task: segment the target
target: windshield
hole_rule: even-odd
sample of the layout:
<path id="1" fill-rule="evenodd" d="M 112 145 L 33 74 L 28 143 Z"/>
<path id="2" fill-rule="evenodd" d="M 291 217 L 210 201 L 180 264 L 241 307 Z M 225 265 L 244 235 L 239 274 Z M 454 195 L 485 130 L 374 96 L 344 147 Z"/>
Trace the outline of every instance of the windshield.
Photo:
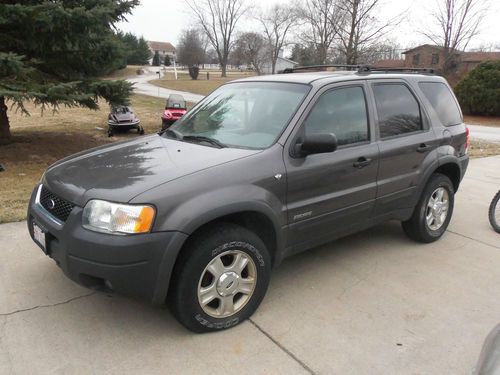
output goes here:
<path id="1" fill-rule="evenodd" d="M 244 82 L 229 84 L 222 86 L 207 97 L 170 128 L 183 136 L 192 139 L 196 136 L 209 137 L 229 147 L 256 148 L 260 149 L 268 147 L 273 144 L 294 113 L 309 89 L 309 86 L 301 84 L 268 82 Z"/>

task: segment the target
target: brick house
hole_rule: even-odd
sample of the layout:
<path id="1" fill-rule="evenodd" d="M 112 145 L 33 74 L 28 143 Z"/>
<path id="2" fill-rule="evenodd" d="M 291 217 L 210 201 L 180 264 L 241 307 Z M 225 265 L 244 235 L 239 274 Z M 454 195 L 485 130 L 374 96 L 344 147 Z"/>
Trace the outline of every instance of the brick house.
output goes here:
<path id="1" fill-rule="evenodd" d="M 500 52 L 466 52 L 462 54 L 459 69 L 459 73 L 464 73 L 468 72 L 473 69 L 482 62 L 487 61 L 500 61 Z"/>
<path id="2" fill-rule="evenodd" d="M 160 61 L 163 63 L 165 56 L 168 55 L 171 59 L 175 56 L 176 50 L 174 46 L 170 43 L 168 42 L 148 41 L 148 45 L 152 53 L 153 57 L 156 52 L 158 52 L 160 57 Z M 152 58 L 150 60 L 150 65 L 152 62 Z"/>
<path id="3" fill-rule="evenodd" d="M 397 59 L 384 59 L 378 61 L 371 65 L 374 67 L 377 68 L 404 68 L 405 66 L 405 60 Z"/>
<path id="4" fill-rule="evenodd" d="M 425 44 L 403 52 L 405 56 L 404 67 L 423 68 L 432 68 L 438 71 L 442 70 L 445 59 L 444 48 L 436 45 Z M 455 50 L 453 54 L 453 67 L 456 75 L 461 76 L 467 73 L 479 64 L 479 63 L 490 60 L 500 60 L 500 52 L 464 52 Z"/>

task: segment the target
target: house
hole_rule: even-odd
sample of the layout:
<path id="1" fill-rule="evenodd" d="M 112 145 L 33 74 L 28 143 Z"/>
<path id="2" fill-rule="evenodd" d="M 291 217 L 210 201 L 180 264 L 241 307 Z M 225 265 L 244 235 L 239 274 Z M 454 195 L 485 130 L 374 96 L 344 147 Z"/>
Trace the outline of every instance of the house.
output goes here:
<path id="1" fill-rule="evenodd" d="M 401 53 L 405 55 L 405 67 L 418 68 L 432 68 L 438 70 L 442 69 L 445 59 L 445 52 L 443 47 L 435 45 L 428 44 L 424 44 L 408 50 Z M 460 55 L 460 51 L 454 51 L 455 61 Z"/>
<path id="2" fill-rule="evenodd" d="M 427 44 L 422 45 L 403 52 L 405 56 L 405 67 L 420 68 L 433 68 L 438 71 L 442 70 L 444 62 L 446 57 L 444 48 L 445 47 Z M 467 73 L 480 63 L 486 61 L 491 60 L 500 61 L 500 52 L 466 52 L 454 50 L 452 67 L 456 75 L 461 76 Z"/>
<path id="3" fill-rule="evenodd" d="M 468 72 L 476 67 L 480 63 L 486 61 L 500 61 L 500 52 L 466 52 L 462 54 L 460 67 L 460 71 Z"/>
<path id="4" fill-rule="evenodd" d="M 403 68 L 405 65 L 405 60 L 400 59 L 396 60 L 390 59 L 384 59 L 378 61 L 371 65 L 375 68 Z"/>
<path id="5" fill-rule="evenodd" d="M 277 73 L 288 68 L 292 68 L 300 64 L 298 64 L 298 63 L 280 56 L 279 55 L 276 62 L 275 71 Z M 271 61 L 268 61 L 263 63 L 261 70 L 262 74 L 271 74 L 272 72 L 272 65 Z"/>
<path id="6" fill-rule="evenodd" d="M 148 41 L 148 45 L 152 53 L 152 57 L 156 52 L 158 52 L 160 57 L 160 61 L 163 63 L 164 60 L 166 55 L 169 55 L 170 59 L 174 58 L 176 51 L 175 47 L 170 43 L 168 42 Z M 150 60 L 150 65 L 152 61 L 152 58 Z"/>

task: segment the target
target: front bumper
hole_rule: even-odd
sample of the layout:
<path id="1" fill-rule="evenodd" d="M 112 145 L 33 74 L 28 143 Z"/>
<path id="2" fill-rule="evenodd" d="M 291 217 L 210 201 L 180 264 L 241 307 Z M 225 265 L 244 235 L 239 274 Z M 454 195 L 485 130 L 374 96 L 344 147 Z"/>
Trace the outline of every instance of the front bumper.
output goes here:
<path id="1" fill-rule="evenodd" d="M 115 127 L 127 127 L 129 128 L 134 127 L 138 127 L 140 124 L 140 120 L 133 121 L 127 122 L 119 122 L 109 121 L 108 119 L 108 126 Z"/>
<path id="2" fill-rule="evenodd" d="M 33 227 L 33 221 L 45 232 L 46 242 L 46 254 L 53 259 L 66 275 L 72 280 L 91 289 L 116 292 L 148 299 L 156 305 L 165 302 L 171 273 L 178 253 L 187 236 L 179 232 L 161 232 L 133 235 L 116 235 L 94 232 L 83 228 L 81 224 L 82 207 L 74 207 L 65 223 L 57 222 L 36 200 L 37 185 L 32 195 L 28 210 L 28 228 L 30 235 L 34 240 Z"/>

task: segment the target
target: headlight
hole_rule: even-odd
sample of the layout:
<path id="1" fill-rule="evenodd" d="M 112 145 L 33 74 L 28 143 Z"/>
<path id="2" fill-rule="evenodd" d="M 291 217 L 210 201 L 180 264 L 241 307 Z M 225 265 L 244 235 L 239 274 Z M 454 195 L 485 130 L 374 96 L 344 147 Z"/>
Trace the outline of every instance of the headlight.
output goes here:
<path id="1" fill-rule="evenodd" d="M 99 200 L 91 200 L 86 205 L 83 212 L 83 226 L 90 230 L 109 233 L 144 233 L 149 232 L 152 226 L 155 214 L 155 210 L 152 206 L 142 205 L 128 205 L 120 204 Z"/>

